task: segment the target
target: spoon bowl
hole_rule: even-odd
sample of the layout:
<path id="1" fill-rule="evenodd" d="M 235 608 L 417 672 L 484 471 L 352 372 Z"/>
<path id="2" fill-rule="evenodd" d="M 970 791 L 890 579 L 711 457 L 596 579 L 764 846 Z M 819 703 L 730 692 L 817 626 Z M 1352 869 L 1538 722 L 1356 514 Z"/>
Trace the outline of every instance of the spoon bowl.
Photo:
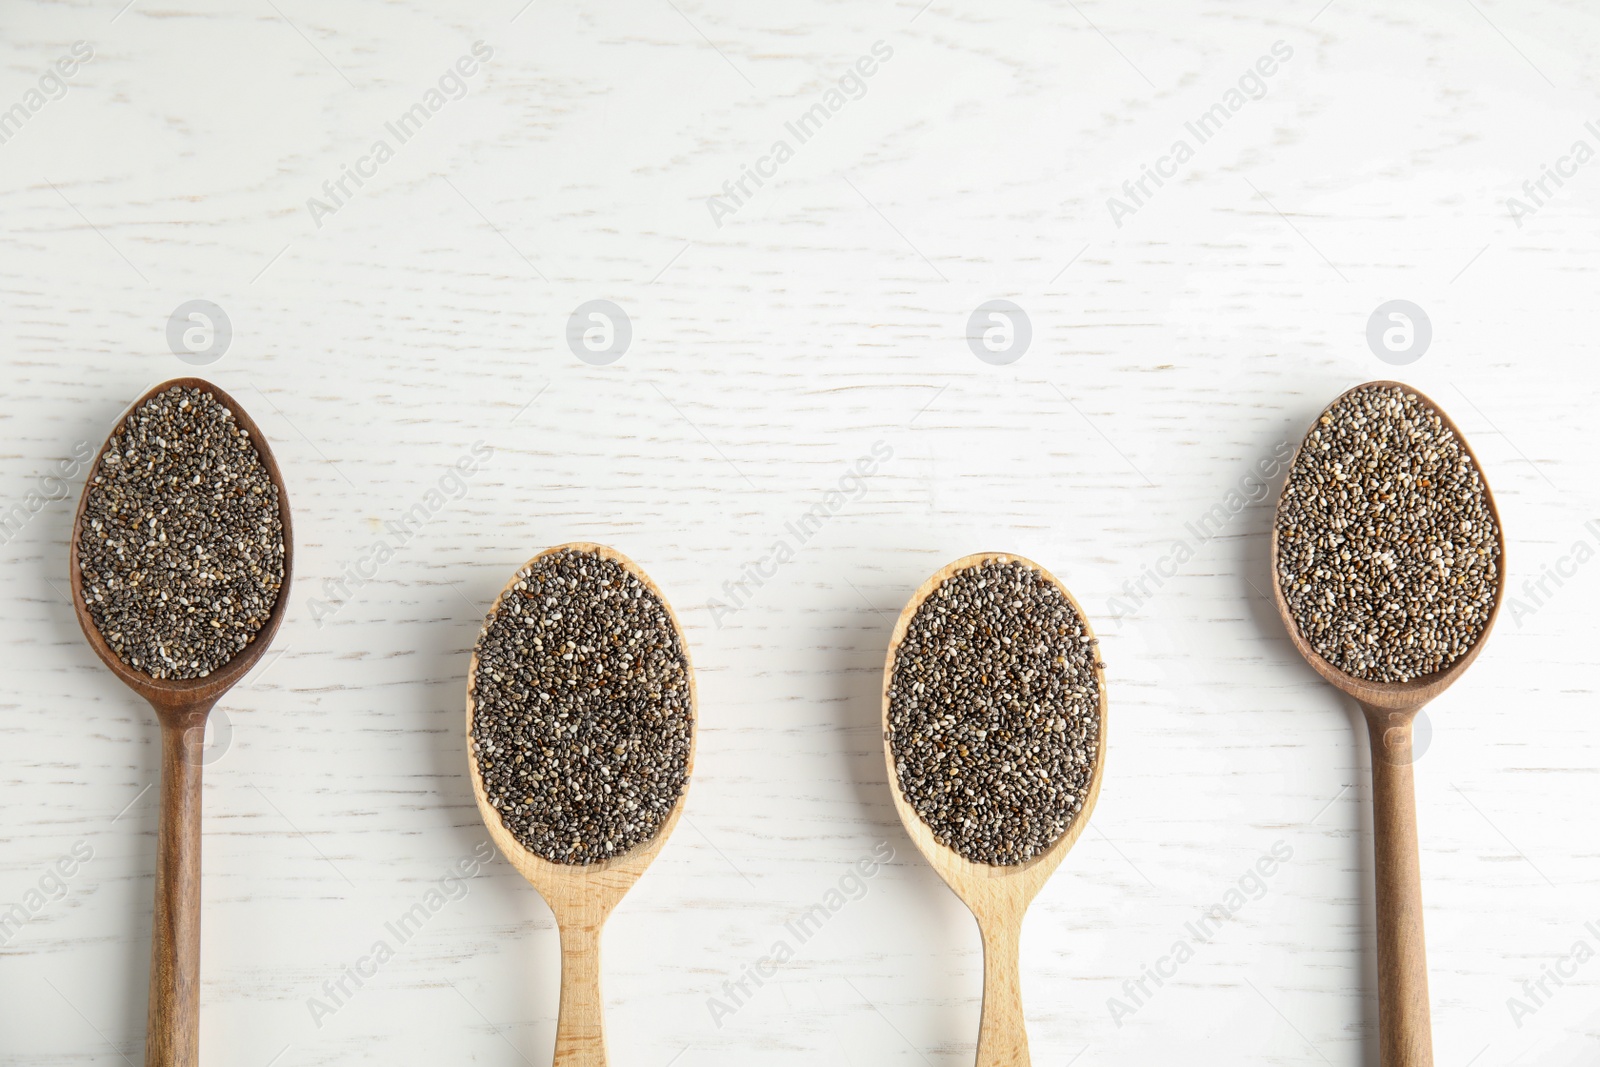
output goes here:
<path id="1" fill-rule="evenodd" d="M 1422 405 L 1438 416 L 1478 472 L 1487 508 L 1493 517 L 1498 535 L 1500 559 L 1494 602 L 1487 623 L 1472 645 L 1448 668 L 1405 682 L 1379 682 L 1359 678 L 1328 662 L 1299 631 L 1281 584 L 1279 540 L 1275 533 L 1271 539 L 1269 557 L 1274 602 L 1295 649 L 1326 681 L 1361 704 L 1363 708 L 1411 716 L 1457 681 L 1479 655 L 1499 613 L 1504 594 L 1505 554 L 1504 535 L 1500 515 L 1482 466 L 1463 433 L 1443 409 L 1419 390 L 1394 380 L 1376 380 L 1352 387 L 1326 406 L 1331 409 L 1352 394 L 1375 388 L 1398 388 L 1415 395 Z M 1288 465 L 1292 472 L 1307 438 L 1303 438 Z"/>
<path id="2" fill-rule="evenodd" d="M 215 703 L 256 665 L 268 648 L 287 611 L 293 559 L 293 535 L 288 497 L 281 473 L 264 435 L 238 402 L 217 386 L 197 377 L 182 377 L 157 385 L 138 398 L 118 417 L 88 472 L 72 528 L 69 569 L 75 615 L 92 650 L 117 678 L 151 704 L 162 730 L 162 766 L 146 1058 L 148 1067 L 193 1067 L 198 1061 L 200 883 L 203 743 L 206 720 Z M 222 666 L 196 679 L 157 679 L 124 663 L 99 631 L 86 604 L 79 546 L 90 494 L 112 440 L 129 415 L 157 395 L 177 387 L 206 391 L 228 410 L 247 435 L 277 493 L 283 535 L 283 579 L 269 615 L 251 641 Z"/>
<path id="3" fill-rule="evenodd" d="M 1439 405 L 1418 390 L 1396 381 L 1380 380 L 1358 385 L 1340 395 L 1323 410 L 1332 409 L 1352 394 L 1374 388 L 1405 390 L 1439 418 L 1476 470 L 1487 509 L 1493 519 L 1499 551 L 1493 602 L 1484 626 L 1471 645 L 1447 668 L 1403 682 L 1370 681 L 1347 672 L 1326 660 L 1301 633 L 1282 586 L 1278 529 L 1274 523 L 1269 556 L 1274 601 L 1293 646 L 1318 674 L 1361 707 L 1368 731 L 1372 757 L 1374 821 L 1375 887 L 1377 900 L 1380 1051 L 1383 1067 L 1431 1067 L 1433 1062 L 1413 775 L 1413 727 L 1418 712 L 1457 681 L 1481 652 L 1501 607 L 1505 583 L 1505 542 L 1503 526 L 1484 469 L 1460 430 Z M 1315 422 L 1291 458 L 1285 490 L 1313 429 Z"/>
<path id="4" fill-rule="evenodd" d="M 896 658 L 914 617 L 925 601 L 953 575 L 991 562 L 1020 564 L 1038 573 L 1061 593 L 1082 622 L 1086 634 L 1094 641 L 1086 614 L 1071 593 L 1043 567 L 1016 554 L 987 552 L 965 556 L 934 573 L 918 588 L 900 614 L 891 638 L 884 670 L 881 724 L 887 775 L 894 806 L 909 837 L 933 869 L 972 912 L 980 928 L 984 950 L 984 989 L 976 1064 L 980 1067 L 1025 1067 L 1030 1061 L 1020 990 L 1019 947 L 1023 913 L 1087 827 L 1101 787 L 1106 751 L 1108 699 L 1102 663 L 1095 662 L 1099 723 L 1090 781 L 1081 805 L 1068 826 L 1045 851 L 1020 864 L 1000 866 L 971 861 L 940 841 L 902 791 L 891 737 L 890 694 Z"/>
<path id="5" fill-rule="evenodd" d="M 654 835 L 626 852 L 591 864 L 560 864 L 547 859 L 522 844 L 504 824 L 487 791 L 473 747 L 478 655 L 475 647 L 469 666 L 466 706 L 466 728 L 469 774 L 479 809 L 494 846 L 539 893 L 553 912 L 559 933 L 561 953 L 561 989 L 554 1062 L 557 1067 L 603 1067 L 606 1061 L 600 974 L 600 936 L 605 919 L 655 859 L 683 813 L 693 769 L 698 717 L 694 674 L 682 628 L 667 598 L 643 570 L 621 553 L 600 544 L 573 542 L 544 550 L 518 569 L 491 606 L 486 621 L 495 617 L 504 598 L 513 591 L 522 573 L 545 557 L 565 551 L 581 552 L 614 562 L 638 580 L 663 607 L 684 656 L 688 684 L 689 744 L 683 787 Z"/>

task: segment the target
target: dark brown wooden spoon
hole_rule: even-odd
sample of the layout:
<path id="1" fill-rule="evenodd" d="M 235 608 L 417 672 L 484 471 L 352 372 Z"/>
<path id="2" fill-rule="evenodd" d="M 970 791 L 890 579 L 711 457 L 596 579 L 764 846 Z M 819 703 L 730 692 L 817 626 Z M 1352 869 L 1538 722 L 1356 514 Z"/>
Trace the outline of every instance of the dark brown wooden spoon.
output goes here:
<path id="1" fill-rule="evenodd" d="M 1495 600 L 1487 623 L 1472 645 L 1449 668 L 1402 683 L 1368 681 L 1345 672 L 1324 659 L 1301 634 L 1281 585 L 1277 524 L 1271 535 L 1270 565 L 1275 602 L 1294 647 L 1325 680 L 1357 702 L 1364 713 L 1372 755 L 1375 878 L 1379 993 L 1380 1062 L 1385 1067 L 1433 1067 L 1432 1041 L 1413 773 L 1413 726 L 1416 713 L 1456 681 L 1477 658 L 1492 628 L 1503 598 L 1505 567 L 1504 531 L 1484 470 L 1462 433 L 1441 408 L 1421 392 L 1403 383 L 1385 380 L 1365 383 L 1342 394 L 1328 406 L 1333 408 L 1349 394 L 1376 387 L 1404 389 L 1440 418 L 1478 472 L 1487 508 L 1494 519 L 1500 542 Z M 1299 458 L 1298 448 L 1289 470 Z"/>
<path id="2" fill-rule="evenodd" d="M 87 476 L 71 534 L 70 577 L 76 617 L 92 649 L 116 677 L 149 702 L 160 723 L 162 739 L 160 806 L 145 1063 L 149 1067 L 194 1067 L 198 1062 L 199 954 L 200 943 L 202 763 L 205 723 L 212 708 L 264 655 L 287 610 L 293 553 L 289 502 L 280 472 L 262 431 L 235 400 L 217 386 L 198 378 L 185 377 L 163 382 L 140 397 L 116 421 Z M 123 663 L 101 634 L 85 604 L 78 546 L 90 491 L 113 436 L 130 413 L 156 395 L 176 387 L 204 390 L 230 411 L 249 437 L 277 491 L 284 542 L 284 576 L 272 612 L 253 640 L 224 665 L 199 679 L 156 679 Z"/>

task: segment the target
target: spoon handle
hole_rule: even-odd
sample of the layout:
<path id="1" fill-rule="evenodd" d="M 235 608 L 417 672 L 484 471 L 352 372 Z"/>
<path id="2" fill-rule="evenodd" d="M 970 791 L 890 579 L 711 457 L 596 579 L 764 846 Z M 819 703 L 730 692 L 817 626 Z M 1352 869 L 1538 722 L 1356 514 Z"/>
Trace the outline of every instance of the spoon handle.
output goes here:
<path id="1" fill-rule="evenodd" d="M 606 1057 L 600 984 L 600 935 L 602 918 L 583 921 L 559 922 L 561 953 L 561 987 L 554 1059 L 555 1067 L 605 1067 Z"/>
<path id="2" fill-rule="evenodd" d="M 980 1028 L 977 1046 L 976 1067 L 1030 1067 L 1031 1063 L 1021 998 L 1019 958 L 1021 913 L 1020 907 L 1014 912 L 1004 909 L 986 919 L 980 919 L 984 952 L 984 981 Z"/>
<path id="3" fill-rule="evenodd" d="M 199 727 L 162 723 L 162 760 L 145 1067 L 196 1067 L 198 1060 L 200 909 L 201 903 L 202 715 Z"/>
<path id="4" fill-rule="evenodd" d="M 1401 714 L 1366 707 L 1372 762 L 1376 907 L 1378 953 L 1380 1060 L 1382 1067 L 1432 1067 L 1431 1026 L 1413 774 L 1412 728 L 1416 708 Z"/>

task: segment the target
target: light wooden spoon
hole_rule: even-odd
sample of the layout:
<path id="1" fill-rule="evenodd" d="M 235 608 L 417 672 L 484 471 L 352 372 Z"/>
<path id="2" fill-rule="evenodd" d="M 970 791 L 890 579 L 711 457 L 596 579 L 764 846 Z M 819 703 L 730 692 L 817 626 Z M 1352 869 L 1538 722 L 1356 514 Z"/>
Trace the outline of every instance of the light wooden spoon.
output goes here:
<path id="1" fill-rule="evenodd" d="M 1483 468 L 1458 427 L 1439 406 L 1421 392 L 1402 383 L 1382 379 L 1352 388 L 1329 404 L 1330 408 L 1353 392 L 1375 387 L 1402 388 L 1436 414 L 1457 440 L 1479 475 L 1488 509 L 1493 516 L 1500 543 L 1495 600 L 1487 624 L 1472 646 L 1448 669 L 1402 683 L 1371 682 L 1349 674 L 1325 660 L 1301 634 L 1281 586 L 1276 522 L 1271 537 L 1270 564 L 1274 599 L 1293 646 L 1324 679 L 1357 702 L 1364 713 L 1372 756 L 1373 807 L 1379 1010 L 1380 1063 L 1385 1067 L 1433 1067 L 1432 1041 L 1413 773 L 1413 725 L 1418 712 L 1457 680 L 1479 655 L 1493 626 L 1503 598 L 1505 567 L 1504 530 Z M 1289 470 L 1300 456 L 1298 447 Z"/>
<path id="2" fill-rule="evenodd" d="M 1064 833 L 1045 852 L 1024 863 L 1005 867 L 974 863 L 940 842 L 901 791 L 890 734 L 890 689 L 896 657 L 913 617 L 926 599 L 954 574 L 990 562 L 1015 562 L 1031 568 L 1059 589 L 1083 622 L 1085 633 L 1093 639 L 1087 616 L 1068 590 L 1040 565 L 1014 554 L 982 553 L 962 557 L 933 574 L 919 588 L 902 611 L 892 635 L 884 671 L 881 721 L 887 774 L 893 801 L 909 837 L 930 864 L 973 914 L 981 932 L 984 954 L 984 987 L 976 1061 L 977 1067 L 1026 1067 L 1031 1063 L 1021 998 L 1019 960 L 1021 924 L 1026 909 L 1085 829 L 1101 788 L 1106 750 L 1107 691 L 1102 667 L 1097 663 L 1094 671 L 1100 698 L 1098 740 L 1090 783 L 1081 807 Z"/>
<path id="3" fill-rule="evenodd" d="M 262 657 L 285 616 L 292 573 L 293 538 L 288 497 L 281 474 L 264 435 L 242 407 L 222 389 L 200 378 L 182 377 L 157 385 L 139 398 L 118 418 L 89 471 L 73 525 L 70 548 L 70 580 L 76 617 L 93 651 L 120 680 L 149 702 L 161 725 L 162 753 L 158 841 L 145 1061 L 148 1067 L 194 1067 L 198 1062 L 202 783 L 204 729 L 210 710 Z M 130 413 L 154 396 L 176 387 L 204 390 L 229 410 L 248 435 L 277 491 L 284 540 L 283 581 L 269 617 L 253 639 L 225 665 L 198 680 L 156 679 L 125 664 L 102 636 L 85 604 L 78 545 L 90 491 L 112 438 Z"/>
<path id="4" fill-rule="evenodd" d="M 688 758 L 683 789 L 654 837 L 623 854 L 589 865 L 568 865 L 552 862 L 526 848 L 503 824 L 499 811 L 490 803 L 472 746 L 478 656 L 475 650 L 469 665 L 466 710 L 467 749 L 470 775 L 480 812 L 495 846 L 548 903 L 558 927 L 561 953 L 561 984 L 554 1061 L 555 1067 L 604 1067 L 606 1056 L 600 976 L 600 934 L 606 918 L 657 856 L 682 814 L 693 771 L 694 749 L 698 731 L 694 673 L 679 622 L 664 594 L 636 564 L 619 552 L 600 544 L 574 542 L 544 550 L 518 569 L 518 574 L 544 557 L 561 551 L 580 551 L 616 562 L 641 582 L 662 605 L 678 637 L 687 669 L 691 726 Z M 492 617 L 519 579 L 515 574 L 492 604 L 488 617 Z"/>

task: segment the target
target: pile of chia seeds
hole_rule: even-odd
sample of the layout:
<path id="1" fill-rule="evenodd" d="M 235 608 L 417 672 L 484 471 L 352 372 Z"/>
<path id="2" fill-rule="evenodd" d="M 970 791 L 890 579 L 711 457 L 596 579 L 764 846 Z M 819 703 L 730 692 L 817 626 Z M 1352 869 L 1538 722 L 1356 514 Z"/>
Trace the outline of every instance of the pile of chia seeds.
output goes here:
<path id="1" fill-rule="evenodd" d="M 1405 682 L 1449 668 L 1473 645 L 1490 621 L 1500 577 L 1501 536 L 1488 502 L 1484 482 L 1462 444 L 1424 400 L 1400 388 L 1374 386 L 1349 393 L 1324 412 L 1303 443 L 1285 486 L 1276 517 L 1279 583 L 1299 632 L 1326 661 L 1353 676 L 1376 682 Z"/>
<path id="2" fill-rule="evenodd" d="M 924 600 L 910 622 L 893 661 L 888 697 L 889 738 L 901 793 L 940 842 L 970 861 L 998 866 L 1024 863 L 1048 849 L 1071 825 L 1082 806 L 1093 777 L 1101 727 L 1097 645 L 1072 604 L 1056 585 L 1028 565 L 998 558 L 955 573 Z"/>
<path id="3" fill-rule="evenodd" d="M 85 605 L 98 631 L 124 664 L 155 679 L 202 679 L 228 662 L 253 641 L 270 616 L 283 585 L 285 546 L 278 491 L 247 432 L 211 393 L 198 389 L 175 387 L 154 396 L 132 411 L 113 435 L 89 483 L 77 551 Z"/>
<path id="4" fill-rule="evenodd" d="M 678 632 L 664 604 L 640 580 L 616 562 L 588 552 L 569 549 L 543 556 L 519 574 L 486 621 L 476 647 L 471 750 L 486 792 L 507 830 L 536 855 L 560 864 L 589 864 L 625 853 L 654 837 L 686 786 L 693 717 L 688 661 Z"/>

